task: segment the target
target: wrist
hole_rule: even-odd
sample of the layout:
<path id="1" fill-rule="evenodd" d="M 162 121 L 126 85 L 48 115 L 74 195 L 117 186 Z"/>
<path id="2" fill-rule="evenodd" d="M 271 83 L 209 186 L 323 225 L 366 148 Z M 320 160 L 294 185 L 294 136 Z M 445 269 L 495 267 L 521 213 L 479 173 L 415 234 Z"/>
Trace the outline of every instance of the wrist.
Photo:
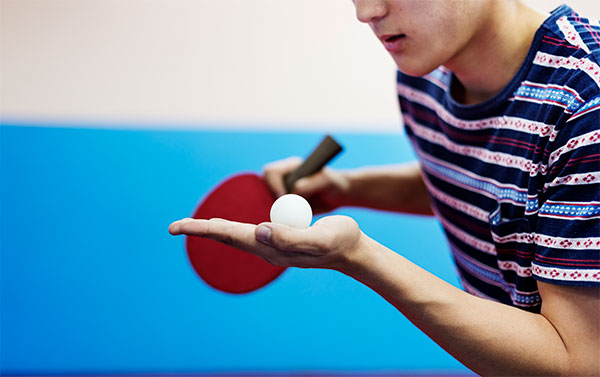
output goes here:
<path id="1" fill-rule="evenodd" d="M 353 206 L 357 204 L 352 199 L 352 180 L 353 178 L 351 170 L 336 170 L 325 168 L 330 181 L 330 185 L 326 196 L 332 211 L 336 208 L 347 206 Z"/>
<path id="2" fill-rule="evenodd" d="M 377 273 L 378 266 L 384 265 L 385 254 L 389 250 L 371 238 L 361 231 L 356 247 L 352 252 L 348 253 L 344 261 L 338 271 L 361 282 L 365 282 L 366 277 L 371 276 Z"/>
<path id="3" fill-rule="evenodd" d="M 361 169 L 349 169 L 347 170 L 342 170 L 336 171 L 337 178 L 335 177 L 336 190 L 340 206 L 363 206 L 362 199 L 361 190 L 364 190 L 364 171 Z"/>

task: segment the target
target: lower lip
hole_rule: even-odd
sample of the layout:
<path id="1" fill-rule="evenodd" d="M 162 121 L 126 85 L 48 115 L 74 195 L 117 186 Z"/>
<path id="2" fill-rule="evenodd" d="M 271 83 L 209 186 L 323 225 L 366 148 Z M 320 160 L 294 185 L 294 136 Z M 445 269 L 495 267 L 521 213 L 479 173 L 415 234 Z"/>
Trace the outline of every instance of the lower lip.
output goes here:
<path id="1" fill-rule="evenodd" d="M 384 41 L 383 44 L 386 49 L 390 52 L 399 52 L 403 44 L 403 42 L 405 38 L 405 35 L 401 37 L 396 39 L 392 41 Z"/>

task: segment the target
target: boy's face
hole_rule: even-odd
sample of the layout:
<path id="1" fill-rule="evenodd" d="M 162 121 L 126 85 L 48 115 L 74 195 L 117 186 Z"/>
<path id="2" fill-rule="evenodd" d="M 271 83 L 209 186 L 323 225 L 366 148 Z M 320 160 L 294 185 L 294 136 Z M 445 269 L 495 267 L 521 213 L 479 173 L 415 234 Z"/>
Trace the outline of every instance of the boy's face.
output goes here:
<path id="1" fill-rule="evenodd" d="M 490 2 L 486 0 L 354 0 L 357 18 L 362 22 L 369 24 L 373 31 L 391 55 L 397 65 L 399 70 L 409 75 L 420 76 L 430 72 L 439 66 L 451 64 L 453 59 L 463 51 L 476 32 L 478 26 L 483 24 L 486 8 Z"/>

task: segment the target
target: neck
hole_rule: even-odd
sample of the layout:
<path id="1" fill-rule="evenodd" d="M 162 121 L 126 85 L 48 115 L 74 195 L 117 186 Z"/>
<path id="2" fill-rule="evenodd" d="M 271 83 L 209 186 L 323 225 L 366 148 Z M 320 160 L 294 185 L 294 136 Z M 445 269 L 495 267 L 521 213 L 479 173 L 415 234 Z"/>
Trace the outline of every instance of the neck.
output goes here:
<path id="1" fill-rule="evenodd" d="M 516 74 L 524 60 L 528 52 L 536 32 L 547 16 L 517 1 L 500 0 L 493 4 L 497 9 L 489 12 L 490 17 L 482 21 L 480 26 L 463 49 L 445 64 L 446 68 L 453 72 L 458 81 L 453 83 L 453 97 L 459 102 L 466 104 L 475 104 L 489 99 L 502 90 Z"/>

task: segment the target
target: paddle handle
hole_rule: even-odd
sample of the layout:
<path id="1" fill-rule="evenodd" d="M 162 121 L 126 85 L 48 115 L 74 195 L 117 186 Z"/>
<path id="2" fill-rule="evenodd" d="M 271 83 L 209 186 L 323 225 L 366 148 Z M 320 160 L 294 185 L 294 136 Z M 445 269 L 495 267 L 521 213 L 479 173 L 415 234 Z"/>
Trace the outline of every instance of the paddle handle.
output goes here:
<path id="1" fill-rule="evenodd" d="M 322 169 L 324 166 L 343 150 L 343 147 L 336 142 L 330 135 L 326 135 L 324 139 L 320 143 L 304 161 L 300 166 L 290 173 L 286 174 L 283 179 L 286 190 L 288 193 L 292 192 L 293 187 L 297 180 L 315 173 Z"/>

